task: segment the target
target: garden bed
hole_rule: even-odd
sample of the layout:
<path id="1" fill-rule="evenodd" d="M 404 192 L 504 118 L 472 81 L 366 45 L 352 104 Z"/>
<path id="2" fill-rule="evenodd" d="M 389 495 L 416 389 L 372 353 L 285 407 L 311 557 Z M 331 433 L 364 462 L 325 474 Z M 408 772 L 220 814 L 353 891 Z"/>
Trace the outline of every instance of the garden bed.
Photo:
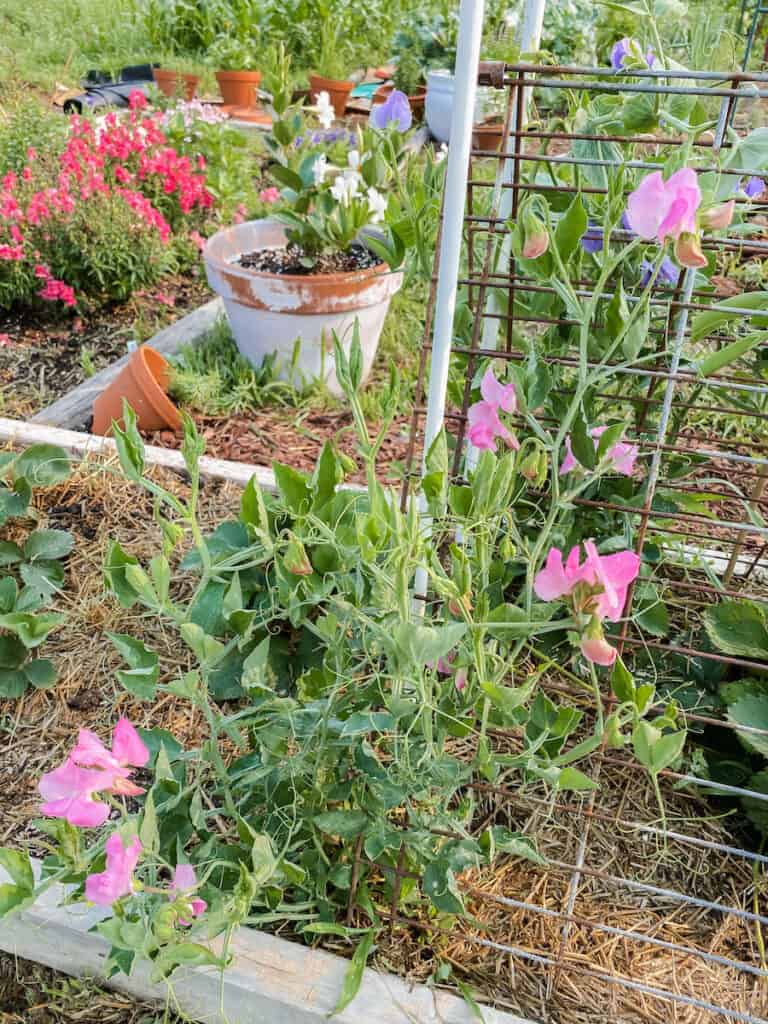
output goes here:
<path id="1" fill-rule="evenodd" d="M 594 806 L 575 794 L 548 795 L 541 786 L 508 789 L 477 784 L 476 824 L 495 822 L 537 837 L 546 866 L 503 855 L 493 867 L 467 870 L 457 879 L 471 915 L 466 919 L 416 914 L 412 920 L 399 914 L 380 937 L 372 963 L 412 981 L 428 981 L 442 962 L 482 999 L 535 1020 L 540 1019 L 551 964 L 561 957 L 569 978 L 546 1003 L 551 1024 L 636 1024 L 661 1020 L 656 1006 L 636 985 L 664 988 L 682 995 L 676 1019 L 687 1024 L 702 1024 L 717 1019 L 689 1001 L 718 1004 L 758 1016 L 768 1011 L 768 1001 L 759 978 L 751 978 L 728 963 L 758 961 L 760 920 L 748 918 L 762 907 L 749 862 L 728 852 L 734 831 L 702 796 L 678 791 L 674 772 L 660 780 L 671 834 L 663 840 L 650 778 L 628 757 L 611 753 L 602 764 L 600 754 L 580 767 L 601 780 Z M 196 746 L 206 737 L 205 724 L 188 704 L 168 694 L 150 705 L 133 699 L 114 680 L 121 661 L 106 633 L 126 632 L 160 651 L 160 679 L 169 679 L 191 665 L 189 650 L 157 618 L 122 608 L 103 591 L 102 567 L 108 539 L 115 539 L 141 559 L 155 551 L 158 538 L 148 495 L 123 479 L 115 462 L 87 459 L 64 484 L 41 492 L 37 500 L 38 526 L 70 530 L 76 538 L 59 607 L 69 615 L 67 628 L 51 635 L 42 652 L 58 663 L 60 678 L 55 690 L 37 691 L 3 707 L 7 731 L 14 739 L 0 754 L 0 814 L 4 823 L 2 842 L 42 856 L 46 844 L 32 822 L 40 800 L 35 788 L 40 774 L 60 763 L 80 726 L 104 736 L 118 715 L 128 716 L 140 727 L 165 730 L 185 745 Z M 210 480 L 203 486 L 201 520 L 207 529 L 236 511 L 241 489 L 231 482 Z M 186 494 L 185 476 L 157 468 L 152 474 L 174 493 Z M 514 752 L 518 742 L 514 734 L 497 734 L 493 744 L 500 753 Z M 322 944 L 343 956 L 352 952 L 349 943 L 328 935 Z M 681 903 L 663 892 L 685 892 L 695 877 L 695 900 Z M 555 700 L 563 679 L 554 674 L 542 683 Z M 455 752 L 472 760 L 475 745 L 454 739 Z M 591 699 L 575 698 L 585 711 L 585 733 L 590 723 Z M 579 872 L 581 843 L 588 828 L 587 855 Z M 627 940 L 632 932 L 650 937 L 643 944 Z M 610 976 L 627 980 L 629 990 L 609 981 Z M 281 925 L 278 935 L 291 939 L 290 930 Z M 376 872 L 368 882 L 375 893 Z M 511 961 L 509 949 L 523 954 Z"/>

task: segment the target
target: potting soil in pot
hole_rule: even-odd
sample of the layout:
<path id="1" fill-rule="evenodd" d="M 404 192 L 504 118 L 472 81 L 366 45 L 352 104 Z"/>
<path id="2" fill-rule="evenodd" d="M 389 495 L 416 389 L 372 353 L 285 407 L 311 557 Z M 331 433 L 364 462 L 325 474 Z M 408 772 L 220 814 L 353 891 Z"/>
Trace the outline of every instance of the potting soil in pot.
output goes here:
<path id="1" fill-rule="evenodd" d="M 309 259 L 298 245 L 289 245 L 285 247 L 264 249 L 242 254 L 237 261 L 238 265 L 248 269 L 275 274 L 298 275 L 310 275 L 352 272 L 378 266 L 382 260 L 364 246 L 354 242 L 347 251 L 322 254 Z"/>

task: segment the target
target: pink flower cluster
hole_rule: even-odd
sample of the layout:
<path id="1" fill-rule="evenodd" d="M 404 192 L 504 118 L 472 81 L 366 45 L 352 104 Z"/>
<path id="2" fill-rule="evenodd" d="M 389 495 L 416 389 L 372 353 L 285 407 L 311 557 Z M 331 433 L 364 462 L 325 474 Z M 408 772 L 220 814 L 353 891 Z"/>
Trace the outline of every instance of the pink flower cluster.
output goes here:
<path id="1" fill-rule="evenodd" d="M 130 779 L 134 769 L 144 767 L 149 759 L 149 752 L 133 725 L 122 717 L 114 727 L 111 750 L 90 730 L 80 729 L 76 745 L 60 767 L 42 776 L 38 787 L 44 802 L 41 806 L 42 813 L 52 817 L 61 818 L 76 827 L 96 827 L 104 824 L 109 816 L 109 804 L 94 799 L 94 794 L 101 792 L 115 795 L 136 796 L 145 792 Z M 118 831 L 110 835 L 105 844 L 106 867 L 103 872 L 90 874 L 86 879 L 85 890 L 86 898 L 92 903 L 108 906 L 135 890 L 133 874 L 142 853 L 142 843 L 135 834 L 126 845 Z M 169 900 L 182 903 L 183 911 L 194 917 L 203 913 L 208 905 L 203 899 L 189 897 L 198 884 L 192 865 L 181 864 L 176 867 L 168 893 Z M 179 916 L 179 924 L 188 925 L 189 921 Z"/>
<path id="2" fill-rule="evenodd" d="M 605 639 L 602 628 L 602 620 L 619 621 L 626 602 L 629 587 L 638 575 L 641 560 L 634 552 L 624 551 L 605 556 L 599 555 L 594 541 L 584 541 L 585 559 L 581 564 L 579 546 L 573 547 L 564 564 L 562 551 L 554 547 L 549 551 L 544 568 L 539 571 L 534 580 L 534 592 L 543 602 L 566 598 L 571 606 L 581 637 L 580 648 L 585 657 L 596 664 L 609 666 L 616 660 L 617 652 Z"/>
<path id="3" fill-rule="evenodd" d="M 608 449 L 605 456 L 611 468 L 619 475 L 632 476 L 636 460 L 639 454 L 639 449 L 637 445 L 629 444 L 624 441 L 619 441 Z M 559 475 L 564 475 L 574 470 L 580 465 L 573 453 L 569 434 L 565 440 L 566 455 L 560 467 Z M 589 431 L 597 450 L 600 437 L 609 427 L 601 425 Z"/>
<path id="4" fill-rule="evenodd" d="M 493 369 L 489 367 L 481 381 L 481 400 L 473 404 L 468 411 L 468 438 L 471 444 L 478 449 L 495 450 L 497 438 L 502 438 L 506 444 L 515 449 L 519 449 L 519 442 L 502 422 L 499 416 L 499 410 L 511 414 L 518 410 L 514 384 L 502 385 L 495 376 Z"/>
<path id="5" fill-rule="evenodd" d="M 35 276 L 32 267 L 40 262 L 39 251 L 55 241 L 58 226 L 79 213 L 98 196 L 118 197 L 132 209 L 138 220 L 167 243 L 171 233 L 169 219 L 213 206 L 213 197 L 206 187 L 204 161 L 195 163 L 168 145 L 162 130 L 162 113 L 145 114 L 146 98 L 136 90 L 130 97 L 130 112 L 126 118 L 110 113 L 94 122 L 75 114 L 70 120 L 68 140 L 60 156 L 55 186 L 51 186 L 50 177 L 31 149 L 27 155 L 28 162 L 20 176 L 8 171 L 0 185 L 0 274 L 3 263 L 20 265 L 17 271 Z M 40 294 L 45 299 L 75 306 L 75 293 L 66 283 L 49 274 Z"/>

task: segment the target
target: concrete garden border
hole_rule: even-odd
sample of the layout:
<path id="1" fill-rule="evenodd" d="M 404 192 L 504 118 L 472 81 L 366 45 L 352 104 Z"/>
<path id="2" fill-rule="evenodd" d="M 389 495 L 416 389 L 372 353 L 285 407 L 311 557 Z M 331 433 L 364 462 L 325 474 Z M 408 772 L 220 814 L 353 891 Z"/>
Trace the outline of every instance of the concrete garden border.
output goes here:
<path id="1" fill-rule="evenodd" d="M 171 988 L 151 982 L 148 965 L 138 963 L 130 977 L 116 976 L 106 981 L 102 975 L 111 944 L 91 928 L 109 912 L 80 904 L 57 906 L 67 894 L 67 886 L 55 885 L 45 892 L 31 909 L 5 917 L 0 928 L 0 950 L 74 976 L 95 978 L 107 986 L 140 999 L 165 1003 L 202 1024 L 321 1024 L 335 1008 L 349 962 L 341 957 L 248 928 L 239 928 L 231 942 L 232 963 L 223 974 L 209 968 L 181 969 L 173 975 Z M 408 983 L 396 976 L 366 968 L 359 992 L 348 1008 L 332 1019 L 340 1024 L 359 1024 L 360 1019 L 383 1024 L 477 1024 L 478 1017 L 463 999 L 446 991 Z M 484 1024 L 533 1024 L 515 1015 L 482 1006 Z M 0 868 L 0 883 L 11 880 Z M 40 862 L 32 862 L 39 875 Z"/>

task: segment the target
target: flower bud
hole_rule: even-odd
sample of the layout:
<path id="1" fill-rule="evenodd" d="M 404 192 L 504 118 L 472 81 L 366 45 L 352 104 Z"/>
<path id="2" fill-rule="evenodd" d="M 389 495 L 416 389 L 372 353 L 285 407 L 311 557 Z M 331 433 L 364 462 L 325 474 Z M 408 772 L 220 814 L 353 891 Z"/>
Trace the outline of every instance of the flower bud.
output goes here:
<path id="1" fill-rule="evenodd" d="M 536 259 L 545 253 L 549 246 L 549 237 L 543 222 L 527 208 L 522 212 L 522 229 L 523 239 L 522 256 L 527 259 Z"/>
<path id="2" fill-rule="evenodd" d="M 468 592 L 458 597 L 451 597 L 448 602 L 448 609 L 451 614 L 458 618 L 463 617 L 463 613 L 469 613 L 472 609 L 471 596 Z"/>
<path id="3" fill-rule="evenodd" d="M 703 227 L 714 230 L 727 228 L 731 224 L 735 209 L 735 200 L 729 201 L 710 208 L 703 213 L 701 217 L 701 223 Z"/>
<path id="4" fill-rule="evenodd" d="M 535 487 L 541 487 L 547 478 L 548 466 L 548 462 L 546 452 L 536 449 L 526 456 L 520 467 L 521 474 Z"/>
<path id="5" fill-rule="evenodd" d="M 517 551 L 516 545 L 511 540 L 507 534 L 502 539 L 499 546 L 499 553 L 502 559 L 509 561 L 515 558 Z"/>
<path id="6" fill-rule="evenodd" d="M 681 265 L 690 268 L 702 268 L 707 266 L 707 260 L 701 249 L 699 237 L 695 234 L 687 232 L 683 232 L 679 237 L 675 245 L 675 254 L 676 258 Z"/>
<path id="7" fill-rule="evenodd" d="M 303 545 L 297 538 L 292 537 L 286 548 L 283 561 L 286 570 L 293 575 L 304 576 L 312 575 L 313 568 Z"/>
<path id="8" fill-rule="evenodd" d="M 582 653 L 589 661 L 602 666 L 610 666 L 615 662 L 617 655 L 617 650 L 610 645 L 605 638 L 600 620 L 594 614 L 581 637 L 580 646 Z"/>

